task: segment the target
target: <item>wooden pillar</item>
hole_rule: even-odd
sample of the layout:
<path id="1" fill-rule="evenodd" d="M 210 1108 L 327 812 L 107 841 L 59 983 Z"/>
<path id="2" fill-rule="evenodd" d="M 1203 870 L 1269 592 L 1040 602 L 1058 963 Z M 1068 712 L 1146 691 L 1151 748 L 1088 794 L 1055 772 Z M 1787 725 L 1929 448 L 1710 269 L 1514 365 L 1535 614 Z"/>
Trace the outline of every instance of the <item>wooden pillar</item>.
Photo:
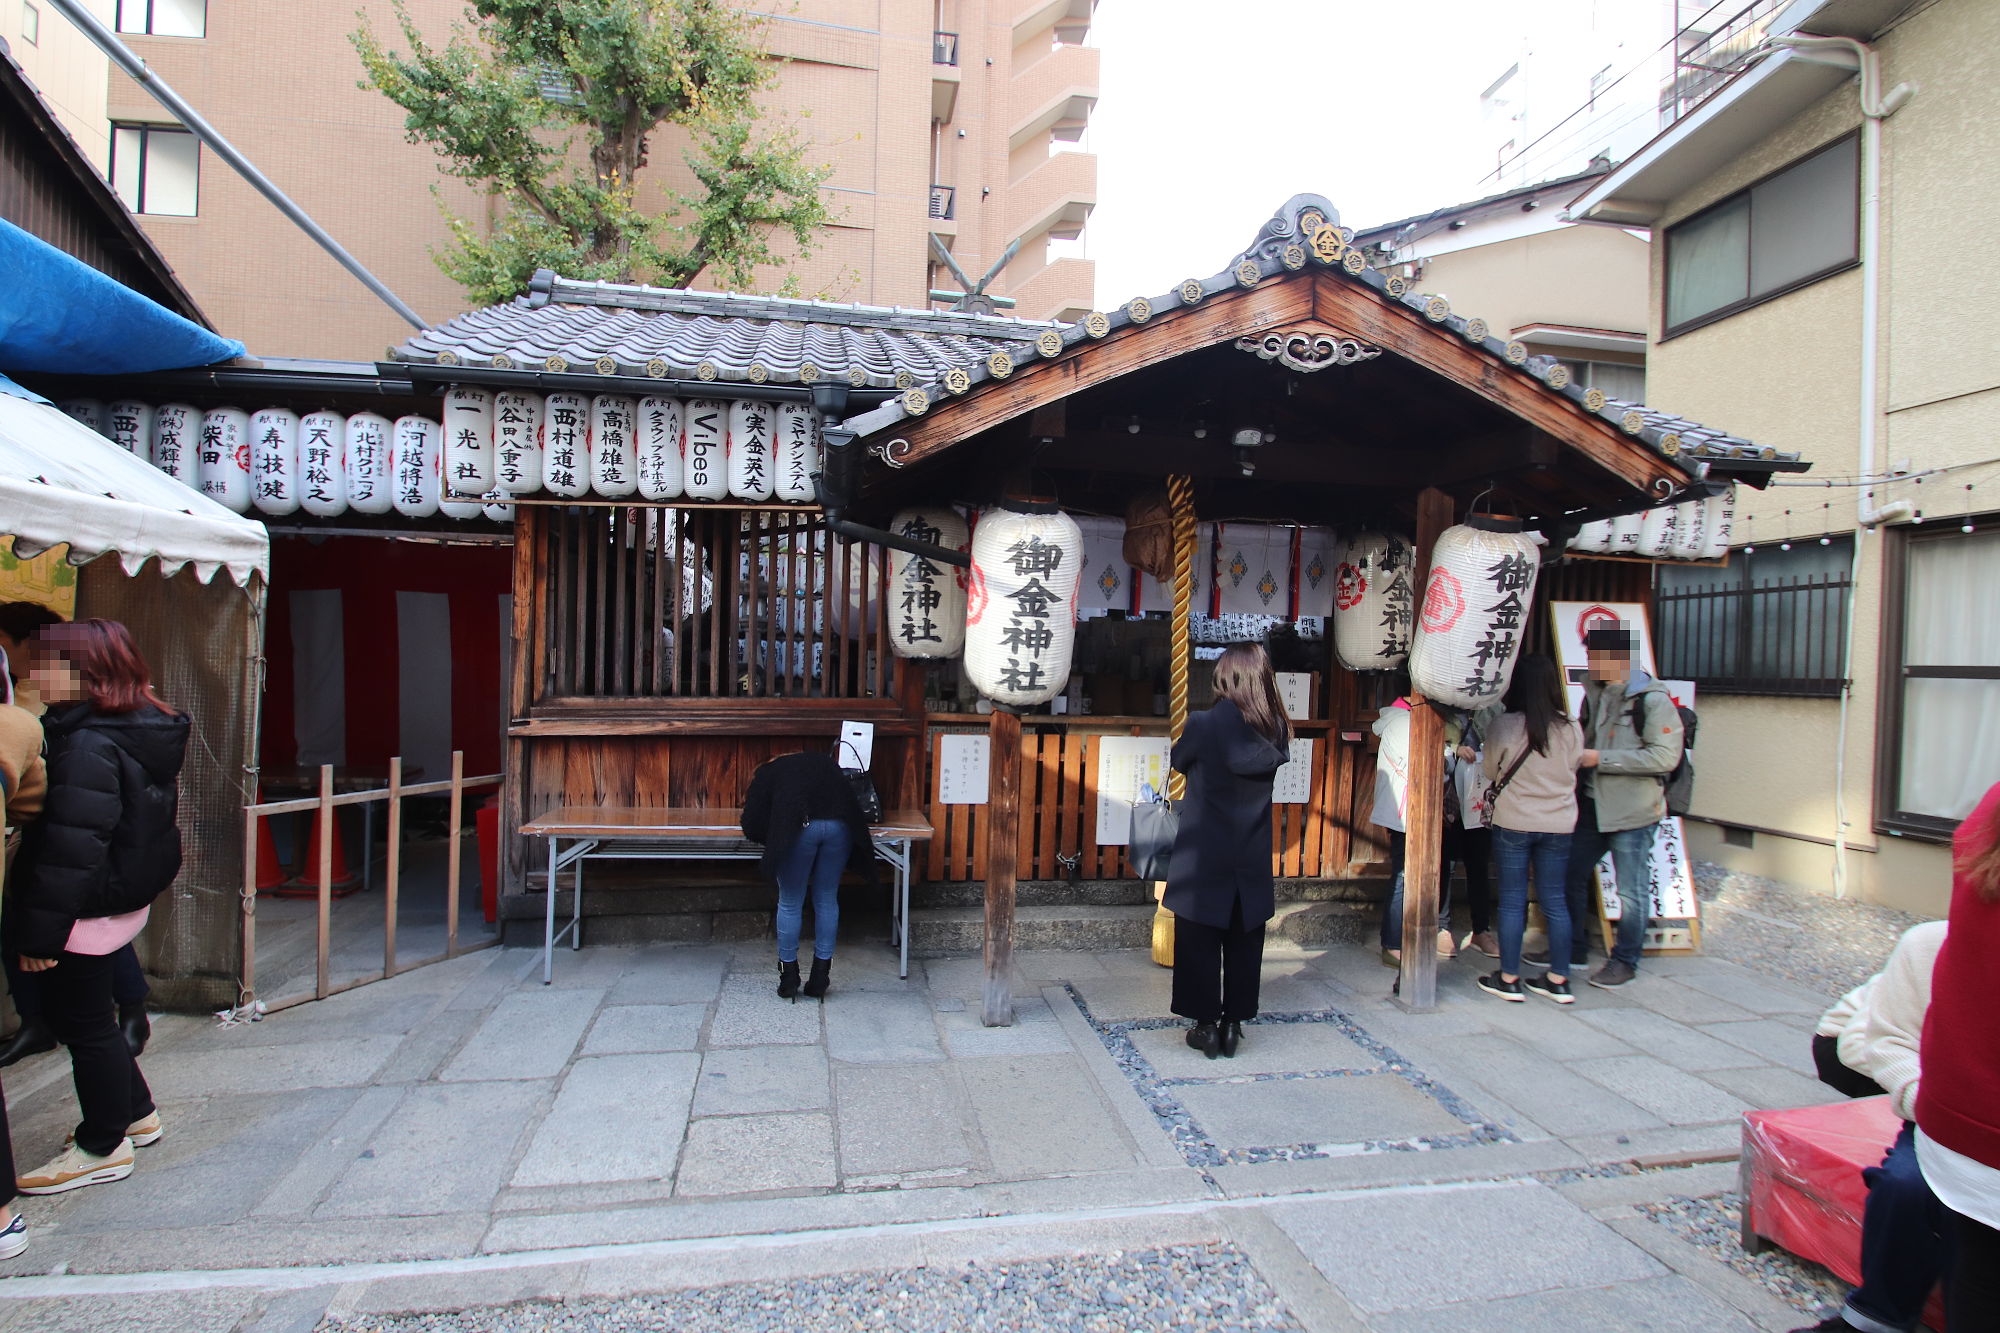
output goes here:
<path id="1" fill-rule="evenodd" d="M 987 869 L 984 904 L 984 957 L 986 972 L 982 1016 L 984 1026 L 1011 1026 L 1015 1018 L 1011 985 L 1022 761 L 1021 723 L 1018 714 L 996 704 L 990 718 Z"/>
<path id="2" fill-rule="evenodd" d="M 1443 817 L 1444 731 L 1442 713 L 1419 698 L 1413 705 L 1409 744 L 1408 792 L 1405 812 L 1406 850 L 1400 997 L 1404 1007 L 1419 1011 L 1435 1009 Z M 1440 534 L 1453 523 L 1454 507 L 1450 496 L 1437 488 L 1426 488 L 1417 499 L 1413 584 L 1418 615 L 1422 614 L 1432 551 Z"/>
<path id="3" fill-rule="evenodd" d="M 510 652 L 502 670 L 510 723 L 525 718 L 538 681 L 539 654 L 536 649 L 539 601 L 546 583 L 542 513 L 534 505 L 516 507 L 512 584 Z M 504 893 L 526 892 L 527 843 L 516 831 L 532 817 L 529 807 L 529 748 L 524 739 L 509 734 L 504 743 L 498 843 L 500 867 L 499 889 Z"/>

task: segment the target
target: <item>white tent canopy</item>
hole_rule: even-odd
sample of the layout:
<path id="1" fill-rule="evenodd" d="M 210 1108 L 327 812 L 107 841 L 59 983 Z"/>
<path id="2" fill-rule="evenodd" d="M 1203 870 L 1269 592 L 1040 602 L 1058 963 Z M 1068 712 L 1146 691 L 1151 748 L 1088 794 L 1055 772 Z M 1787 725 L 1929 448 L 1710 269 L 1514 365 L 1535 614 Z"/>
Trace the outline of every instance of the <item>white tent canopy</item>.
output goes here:
<path id="1" fill-rule="evenodd" d="M 115 552 L 127 574 L 135 574 L 149 561 L 158 560 L 161 575 L 170 577 L 190 563 L 205 584 L 222 568 L 239 584 L 247 585 L 253 574 L 269 579 L 269 538 L 262 524 L 235 514 L 165 474 L 50 405 L 0 392 L 0 540 L 11 536 L 17 553 L 26 557 L 66 542 L 73 564 Z"/>

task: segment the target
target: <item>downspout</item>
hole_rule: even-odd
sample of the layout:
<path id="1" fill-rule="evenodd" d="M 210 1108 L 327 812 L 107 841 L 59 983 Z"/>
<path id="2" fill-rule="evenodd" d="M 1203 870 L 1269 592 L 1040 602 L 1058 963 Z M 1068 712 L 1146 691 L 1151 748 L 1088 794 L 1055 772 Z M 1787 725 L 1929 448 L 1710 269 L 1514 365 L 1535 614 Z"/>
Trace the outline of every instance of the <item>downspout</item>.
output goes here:
<path id="1" fill-rule="evenodd" d="M 870 543 L 959 568 L 970 568 L 970 553 L 908 538 L 885 530 L 862 525 L 844 517 L 845 508 L 851 503 L 860 463 L 856 453 L 856 434 L 843 426 L 828 424 L 822 430 L 824 459 L 821 470 L 811 474 L 816 498 L 830 532 L 850 542 Z M 846 410 L 847 393 L 844 386 L 814 385 L 814 405 L 832 421 Z"/>
<path id="2" fill-rule="evenodd" d="M 1835 897 L 1848 895 L 1848 817 L 1845 787 L 1856 620 L 1852 600 L 1859 585 L 1866 533 L 1881 524 L 1908 520 L 1914 516 L 1914 504 L 1905 499 L 1874 507 L 1878 400 L 1879 310 L 1882 278 L 1879 260 L 1881 233 L 1881 125 L 1917 91 L 1910 83 L 1899 83 L 1885 95 L 1881 91 L 1880 54 L 1873 46 L 1852 38 L 1797 34 L 1767 38 L 1766 47 L 1790 49 L 1803 58 L 1855 69 L 1859 77 L 1862 190 L 1861 258 L 1864 274 L 1860 359 L 1858 469 L 1863 482 L 1857 498 L 1857 523 L 1850 576 L 1844 664 L 1848 672 L 1841 695 L 1836 757 L 1834 859 Z"/>

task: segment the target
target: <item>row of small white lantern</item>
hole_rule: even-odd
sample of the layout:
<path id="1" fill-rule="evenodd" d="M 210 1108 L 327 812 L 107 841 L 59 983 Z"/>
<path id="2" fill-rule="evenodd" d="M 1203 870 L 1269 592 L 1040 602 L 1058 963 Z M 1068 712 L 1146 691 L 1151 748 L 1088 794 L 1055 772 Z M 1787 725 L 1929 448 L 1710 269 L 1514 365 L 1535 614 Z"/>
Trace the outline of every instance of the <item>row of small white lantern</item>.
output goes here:
<path id="1" fill-rule="evenodd" d="M 821 461 L 818 417 L 807 404 L 557 393 L 547 395 L 455 387 L 446 390 L 441 422 L 414 413 L 392 422 L 379 414 L 295 413 L 274 406 L 252 414 L 230 406 L 207 410 L 175 403 L 68 401 L 62 410 L 169 474 L 239 513 L 338 515 L 343 512 L 506 519 L 510 497 L 540 494 L 568 498 L 810 501 Z"/>
<path id="2" fill-rule="evenodd" d="M 1569 544 L 1569 549 L 1584 554 L 1619 554 L 1653 559 L 1714 560 L 1726 557 L 1731 544 L 1735 496 L 1733 487 L 1717 495 L 1587 524 Z"/>

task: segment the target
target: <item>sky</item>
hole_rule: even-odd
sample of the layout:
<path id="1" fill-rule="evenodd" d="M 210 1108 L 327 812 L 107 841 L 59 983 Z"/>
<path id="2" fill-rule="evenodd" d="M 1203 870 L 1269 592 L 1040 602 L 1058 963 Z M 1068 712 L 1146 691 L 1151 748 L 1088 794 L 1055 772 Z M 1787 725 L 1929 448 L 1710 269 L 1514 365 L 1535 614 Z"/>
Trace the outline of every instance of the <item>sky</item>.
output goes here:
<path id="1" fill-rule="evenodd" d="M 1295 192 L 1327 196 L 1348 226 L 1372 225 L 1494 192 L 1480 177 L 1493 166 L 1492 146 L 1481 129 L 1479 94 L 1511 64 L 1523 21 L 1540 7 L 1540 0 L 1399 0 L 1363 7 L 1322 0 L 1100 0 L 1089 42 L 1102 51 L 1101 91 L 1084 146 L 1099 156 L 1099 201 L 1085 233 L 1085 255 L 1097 263 L 1097 306 L 1108 309 L 1135 296 L 1161 294 L 1186 277 L 1211 275 L 1251 241 L 1262 222 Z"/>

